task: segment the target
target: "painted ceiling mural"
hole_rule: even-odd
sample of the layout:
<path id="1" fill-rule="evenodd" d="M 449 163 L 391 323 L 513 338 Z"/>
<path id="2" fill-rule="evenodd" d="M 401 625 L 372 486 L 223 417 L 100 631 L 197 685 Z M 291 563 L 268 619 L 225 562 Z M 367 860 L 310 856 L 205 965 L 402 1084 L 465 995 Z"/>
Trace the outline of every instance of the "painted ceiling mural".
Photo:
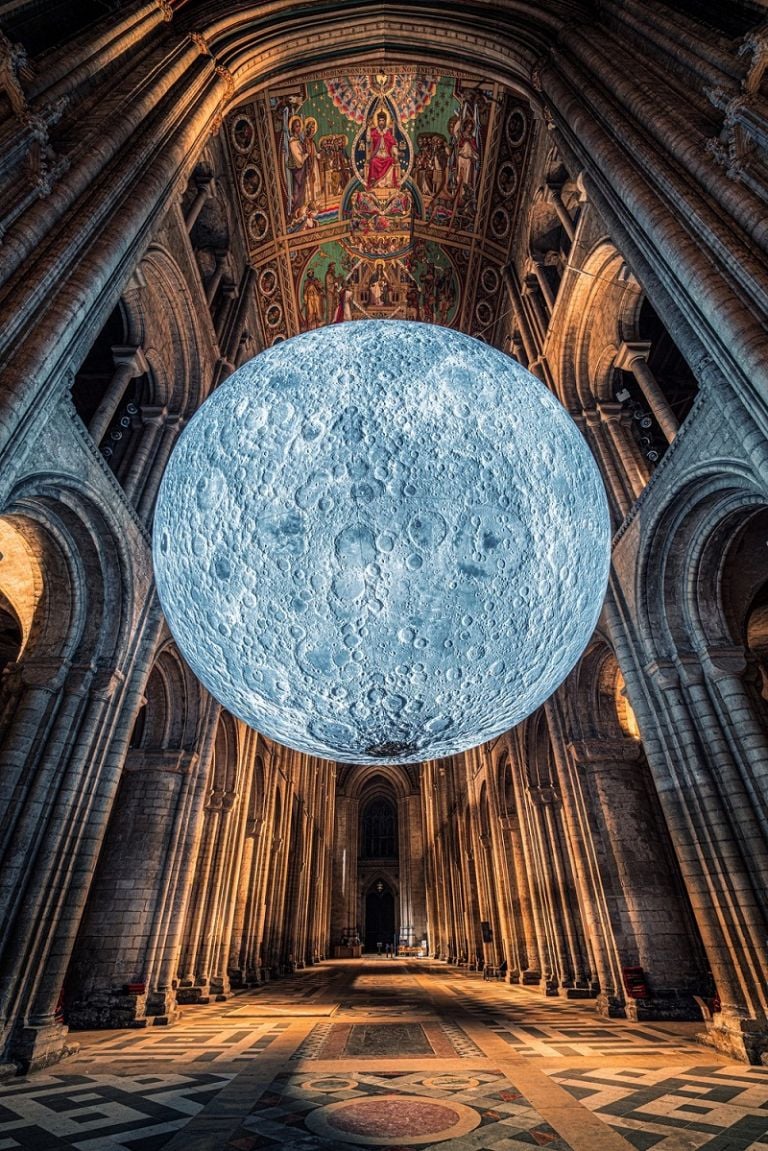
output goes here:
<path id="1" fill-rule="evenodd" d="M 530 110 L 496 85 L 469 76 L 432 74 L 402 68 L 392 72 L 323 77 L 270 90 L 229 115 L 227 137 L 255 280 L 265 346 L 321 325 L 363 318 L 411 319 L 457 327 L 495 343 L 506 307 L 500 272 L 507 261 L 530 144 Z"/>

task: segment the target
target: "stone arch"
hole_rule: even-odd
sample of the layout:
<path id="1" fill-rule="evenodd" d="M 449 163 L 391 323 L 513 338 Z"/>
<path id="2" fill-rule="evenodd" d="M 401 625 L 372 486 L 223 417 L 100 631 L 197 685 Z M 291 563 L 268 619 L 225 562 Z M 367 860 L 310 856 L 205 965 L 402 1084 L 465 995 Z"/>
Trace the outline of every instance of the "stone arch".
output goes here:
<path id="1" fill-rule="evenodd" d="M 225 797 L 234 796 L 237 790 L 240 767 L 240 734 L 236 720 L 229 712 L 221 711 L 215 737 L 211 789 L 212 793 L 220 793 Z"/>
<path id="2" fill-rule="evenodd" d="M 345 779 L 343 790 L 350 798 L 360 801 L 364 795 L 369 798 L 369 789 L 371 795 L 381 793 L 394 794 L 396 801 L 405 798 L 412 790 L 410 779 L 404 767 L 396 765 L 364 765 L 353 767 Z"/>
<path id="3" fill-rule="evenodd" d="M 145 700 L 138 714 L 131 742 L 133 748 L 160 750 L 189 748 L 195 745 L 201 718 L 203 689 L 182 659 L 172 639 L 166 637 L 157 651 L 144 693 Z"/>
<path id="4" fill-rule="evenodd" d="M 641 635 L 649 651 L 662 658 L 673 658 L 677 653 L 699 650 L 711 642 L 734 642 L 720 599 L 723 557 L 728 546 L 748 520 L 768 504 L 766 494 L 755 487 L 752 477 L 741 462 L 724 460 L 718 468 L 690 474 L 671 500 L 666 503 L 649 530 L 637 568 L 635 590 Z"/>
<path id="5" fill-rule="evenodd" d="M 570 730 L 574 739 L 620 739 L 625 735 L 624 726 L 626 722 L 626 700 L 620 705 L 623 678 L 613 650 L 606 638 L 597 631 L 593 637 L 587 649 L 566 681 L 565 694 L 568 706 Z"/>
<path id="6" fill-rule="evenodd" d="M 580 411 L 614 399 L 613 375 L 617 350 L 622 341 L 633 338 L 642 297 L 642 288 L 628 270 L 624 259 L 610 239 L 601 238 L 591 248 L 581 262 L 568 302 L 568 313 L 563 322 L 559 348 L 557 377 L 561 382 L 561 401 L 572 411 Z"/>
<path id="7" fill-rule="evenodd" d="M 481 786 L 478 804 L 478 814 L 481 835 L 489 836 L 491 831 L 489 801 L 489 791 L 487 782 L 484 780 Z"/>
<path id="8" fill-rule="evenodd" d="M 2 1011 L 11 1016 L 55 1017 L 73 945 L 73 925 L 79 921 L 118 785 L 118 773 L 108 755 L 123 739 L 118 715 L 125 698 L 123 666 L 135 643 L 132 614 L 136 587 L 126 546 L 105 513 L 96 507 L 86 487 L 67 477 L 29 477 L 12 492 L 0 523 L 10 561 L 20 578 L 10 592 L 27 639 L 16 665 L 3 677 L 0 752 L 0 788 L 8 802 L 3 830 L 0 909 L 5 918 L 7 947 L 0 946 L 3 998 Z M 33 1055 L 14 1034 L 10 1049 L 22 1063 Z M 37 928 L 45 920 L 44 936 Z"/>
<path id="9" fill-rule="evenodd" d="M 35 556 L 38 570 L 35 580 L 42 587 L 35 619 L 26 647 L 27 654 L 57 655 L 66 660 L 106 665 L 119 661 L 129 646 L 133 607 L 132 560 L 126 543 L 104 509 L 99 507 L 86 487 L 67 476 L 28 477 L 12 494 L 4 512 L 27 540 L 28 555 Z"/>
<path id="10" fill-rule="evenodd" d="M 145 285 L 140 292 L 130 293 L 129 327 L 133 339 L 144 347 L 145 356 L 152 370 L 152 389 L 148 403 L 188 419 L 206 398 L 205 374 L 202 369 L 200 320 L 193 309 L 183 273 L 173 256 L 165 247 L 155 243 L 147 251 L 139 266 Z"/>

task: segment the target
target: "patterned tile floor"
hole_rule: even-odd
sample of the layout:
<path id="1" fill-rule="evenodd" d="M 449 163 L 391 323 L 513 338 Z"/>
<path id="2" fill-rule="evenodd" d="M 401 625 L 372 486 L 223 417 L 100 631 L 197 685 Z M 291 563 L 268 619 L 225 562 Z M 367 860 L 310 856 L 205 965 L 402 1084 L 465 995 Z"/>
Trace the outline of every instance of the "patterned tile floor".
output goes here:
<path id="1" fill-rule="evenodd" d="M 706 1147 L 708 1151 L 742 1151 L 748 1148 L 768 1147 L 768 1068 L 701 1064 L 676 1067 L 671 1074 L 669 1069 L 641 1069 L 618 1066 L 591 1070 L 575 1068 L 550 1073 L 555 1080 L 584 1105 L 601 1117 L 638 1150 L 677 1151 Z"/>
<path id="2" fill-rule="evenodd" d="M 0 1084 L 0 1151 L 254 1151 L 279 1147 L 292 1151 L 338 1151 L 375 1146 L 394 1151 L 414 1146 L 455 1151 L 517 1151 L 543 1145 L 561 1151 L 768 1151 L 768 1070 L 729 1063 L 695 1041 L 698 1025 L 633 1024 L 596 1017 L 592 1002 L 543 999 L 537 991 L 481 981 L 481 977 L 429 962 L 371 960 L 331 962 L 221 1003 L 188 1007 L 174 1027 L 77 1034 L 82 1051 L 50 1071 Z"/>
<path id="3" fill-rule="evenodd" d="M 225 1146 L 232 1151 L 256 1151 L 265 1148 L 282 1148 L 288 1151 L 329 1151 L 333 1144 L 327 1139 L 306 1133 L 306 1119 L 313 1111 L 333 1103 L 398 1095 L 405 1105 L 410 1098 L 445 1100 L 471 1107 L 479 1116 L 479 1122 L 471 1134 L 439 1144 L 446 1148 L 485 1148 L 497 1151 L 529 1151 L 532 1146 L 549 1146 L 554 1151 L 567 1151 L 568 1146 L 505 1076 L 495 1071 L 480 1071 L 463 1077 L 426 1075 L 422 1072 L 404 1074 L 391 1072 L 349 1075 L 345 1078 L 302 1074 L 279 1075 L 233 1134 Z"/>
<path id="4" fill-rule="evenodd" d="M 233 1077 L 217 1074 L 180 1074 L 117 1076 L 102 1074 L 95 1076 L 62 1073 L 42 1074 L 4 1085 L 0 1097 L 0 1147 L 3 1151 L 20 1148 L 36 1151 L 58 1151 L 65 1148 L 75 1148 L 79 1151 L 157 1151 Z"/>

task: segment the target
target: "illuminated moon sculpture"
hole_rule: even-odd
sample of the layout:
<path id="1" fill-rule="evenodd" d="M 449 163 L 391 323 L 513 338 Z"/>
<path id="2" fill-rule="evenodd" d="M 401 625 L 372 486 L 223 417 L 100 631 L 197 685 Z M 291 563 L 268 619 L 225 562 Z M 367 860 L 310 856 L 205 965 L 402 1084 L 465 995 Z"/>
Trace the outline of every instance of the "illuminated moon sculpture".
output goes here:
<path id="1" fill-rule="evenodd" d="M 312 755 L 348 763 L 416 762 L 452 755 L 497 736 L 533 712 L 560 684 L 584 649 L 597 622 L 608 578 L 610 525 L 603 483 L 587 445 L 570 417 L 542 383 L 503 353 L 462 334 L 432 325 L 395 321 L 363 321 L 323 327 L 274 346 L 237 370 L 202 406 L 180 438 L 162 481 L 154 521 L 154 563 L 160 599 L 178 646 L 199 679 L 231 712 L 271 738 Z"/>

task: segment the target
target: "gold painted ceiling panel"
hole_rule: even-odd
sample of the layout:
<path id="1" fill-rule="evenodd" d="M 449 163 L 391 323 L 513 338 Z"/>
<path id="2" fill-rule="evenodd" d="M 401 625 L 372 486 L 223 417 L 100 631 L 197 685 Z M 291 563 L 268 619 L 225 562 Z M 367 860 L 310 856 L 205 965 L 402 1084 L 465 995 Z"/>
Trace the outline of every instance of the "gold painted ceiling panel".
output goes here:
<path id="1" fill-rule="evenodd" d="M 264 347 L 321 325 L 363 318 L 410 319 L 456 327 L 494 344 L 506 306 L 501 272 L 509 257 L 530 146 L 531 110 L 498 86 L 475 78 L 399 68 L 389 73 L 334 75 L 269 90 L 228 116 L 226 131 L 243 225 L 253 264 Z"/>

